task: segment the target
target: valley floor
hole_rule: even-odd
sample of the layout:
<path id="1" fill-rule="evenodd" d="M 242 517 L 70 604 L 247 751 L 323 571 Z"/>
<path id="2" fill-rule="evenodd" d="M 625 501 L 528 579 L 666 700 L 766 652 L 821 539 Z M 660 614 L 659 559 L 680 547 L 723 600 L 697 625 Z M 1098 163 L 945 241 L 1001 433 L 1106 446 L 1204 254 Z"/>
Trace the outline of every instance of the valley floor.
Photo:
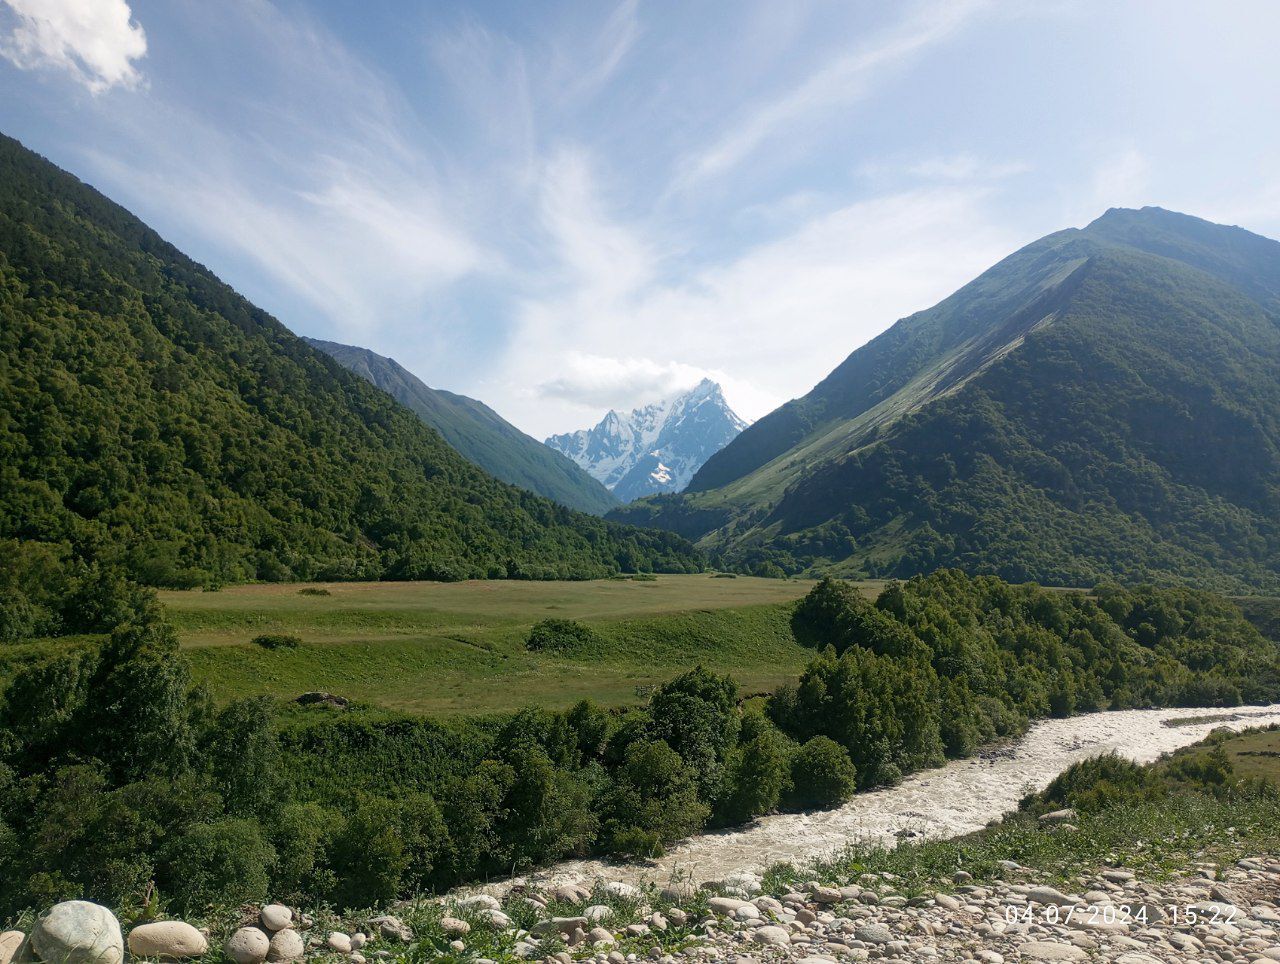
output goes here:
<path id="1" fill-rule="evenodd" d="M 316 689 L 386 709 L 441 715 L 497 712 L 529 706 L 564 707 L 586 696 L 603 705 L 636 703 L 655 685 L 696 664 L 733 675 L 745 693 L 763 692 L 797 676 L 813 653 L 795 641 L 790 629 L 790 605 L 812 588 L 812 582 L 698 574 L 581 582 L 342 583 L 318 585 L 281 584 L 232 587 L 216 592 L 161 592 L 161 598 L 199 677 L 220 701 L 262 693 L 288 699 Z M 535 621 L 548 618 L 572 619 L 589 625 L 601 638 L 599 650 L 562 656 L 529 652 L 523 643 Z M 250 641 L 264 632 L 293 634 L 303 641 L 297 649 L 265 650 Z M 883 584 L 866 583 L 865 592 L 872 597 Z"/>

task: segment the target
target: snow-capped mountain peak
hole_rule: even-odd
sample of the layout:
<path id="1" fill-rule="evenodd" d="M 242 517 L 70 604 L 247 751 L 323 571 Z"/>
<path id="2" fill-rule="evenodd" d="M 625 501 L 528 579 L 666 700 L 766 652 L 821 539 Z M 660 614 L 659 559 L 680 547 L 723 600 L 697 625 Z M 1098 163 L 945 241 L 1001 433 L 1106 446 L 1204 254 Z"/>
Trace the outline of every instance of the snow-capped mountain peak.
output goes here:
<path id="1" fill-rule="evenodd" d="M 566 455 L 627 502 L 653 493 L 682 491 L 702 464 L 748 425 L 730 409 L 717 382 L 704 378 L 698 385 L 678 395 L 636 409 L 625 415 L 611 409 L 594 428 L 548 437 L 546 444 Z"/>

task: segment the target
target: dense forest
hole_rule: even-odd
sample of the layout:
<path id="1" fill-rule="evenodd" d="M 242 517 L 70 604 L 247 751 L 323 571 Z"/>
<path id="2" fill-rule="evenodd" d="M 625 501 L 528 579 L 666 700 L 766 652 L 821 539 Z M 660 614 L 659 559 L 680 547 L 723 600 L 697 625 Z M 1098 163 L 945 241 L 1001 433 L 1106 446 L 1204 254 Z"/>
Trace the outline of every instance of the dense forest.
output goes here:
<path id="1" fill-rule="evenodd" d="M 1060 232 L 1026 247 L 934 308 L 904 320 L 852 355 L 811 393 L 757 422 L 704 466 L 686 495 L 627 506 L 611 517 L 668 528 L 695 539 L 727 565 L 761 574 L 831 571 L 847 575 L 903 577 L 947 565 L 1047 584 L 1088 587 L 1103 579 L 1195 585 L 1236 593 L 1280 584 L 1280 242 L 1157 209 L 1111 212 L 1081 231 Z"/>
<path id="2" fill-rule="evenodd" d="M 702 562 L 681 537 L 604 522 L 495 480 L 467 462 L 414 414 L 297 337 L 157 236 L 130 214 L 9 138 L 0 137 L 0 490 L 0 537 L 27 557 L 118 568 L 147 584 L 181 587 L 245 580 L 330 579 L 591 578 L 621 571 L 697 571 Z"/>
<path id="3" fill-rule="evenodd" d="M 67 574 L 64 598 L 48 597 L 44 607 L 65 615 L 96 599 L 95 635 L 32 647 L 10 680 L 0 707 L 0 899 L 4 913 L 77 895 L 128 908 L 147 897 L 178 912 L 275 896 L 362 906 L 578 854 L 647 854 L 704 827 L 736 824 L 772 810 L 836 806 L 856 790 L 892 783 L 911 771 L 972 753 L 987 740 L 1021 731 L 1034 718 L 1096 709 L 1165 705 L 1218 706 L 1280 698 L 1280 653 L 1225 599 L 1197 591 L 1100 587 L 1092 594 L 1058 592 L 947 571 L 890 585 L 872 602 L 841 581 L 820 582 L 794 610 L 794 632 L 816 652 L 802 679 L 762 700 L 744 701 L 731 679 L 696 668 L 657 688 L 643 707 L 606 711 L 585 701 L 563 712 L 538 711 L 438 722 L 361 708 L 307 707 L 256 698 L 215 706 L 191 681 L 188 665 L 150 593 L 100 569 Z M 560 619 L 536 626 L 528 645 L 571 649 L 592 635 Z"/>

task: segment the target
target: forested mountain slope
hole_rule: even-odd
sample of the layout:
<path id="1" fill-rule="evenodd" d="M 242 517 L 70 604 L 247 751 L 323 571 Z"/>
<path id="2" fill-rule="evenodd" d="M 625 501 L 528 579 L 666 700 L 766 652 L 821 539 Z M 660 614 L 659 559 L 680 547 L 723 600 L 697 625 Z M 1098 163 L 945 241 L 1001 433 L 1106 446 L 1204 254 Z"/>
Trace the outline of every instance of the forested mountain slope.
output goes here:
<path id="1" fill-rule="evenodd" d="M 946 565 L 1057 584 L 1091 584 L 1102 578 L 1190 582 L 1223 588 L 1276 586 L 1280 560 L 1280 244 L 1244 231 L 1149 207 L 1140 211 L 1113 210 L 1084 229 L 1056 233 L 1023 248 L 929 311 L 909 317 L 854 353 L 810 393 L 758 421 L 706 464 L 684 496 L 636 504 L 614 517 L 663 525 L 694 537 L 735 564 L 764 571 L 818 568 L 872 575 L 906 575 Z"/>
<path id="2" fill-rule="evenodd" d="M 622 568 L 697 569 L 697 556 L 680 538 L 606 523 L 497 481 L 467 462 L 417 416 L 303 341 L 188 258 L 119 206 L 9 138 L 0 138 L 0 485 L 0 541 L 8 554 L 41 543 L 54 553 L 123 566 L 145 582 L 191 586 L 226 580 L 304 578 L 599 577 Z"/>
<path id="3" fill-rule="evenodd" d="M 524 433 L 479 400 L 439 389 L 431 388 L 397 362 L 364 348 L 311 338 L 304 339 L 415 412 L 463 456 L 499 479 L 541 495 L 568 507 L 600 515 L 620 504 L 608 489 L 571 460 Z"/>

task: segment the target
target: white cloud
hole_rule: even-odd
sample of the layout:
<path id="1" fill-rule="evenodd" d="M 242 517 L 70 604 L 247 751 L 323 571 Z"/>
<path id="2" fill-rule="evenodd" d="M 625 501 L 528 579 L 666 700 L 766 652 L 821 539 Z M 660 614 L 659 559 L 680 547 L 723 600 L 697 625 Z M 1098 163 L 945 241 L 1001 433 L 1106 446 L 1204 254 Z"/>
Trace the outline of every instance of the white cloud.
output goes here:
<path id="1" fill-rule="evenodd" d="M 647 283 L 610 288 L 610 257 L 580 259 L 567 285 L 528 297 L 517 313 L 518 326 L 509 349 L 480 391 L 506 416 L 537 437 L 594 423 L 606 407 L 627 407 L 663 395 L 678 378 L 690 383 L 705 375 L 722 383 L 731 406 L 752 420 L 820 380 L 849 353 L 904 315 L 931 306 L 1025 241 L 997 225 L 986 205 L 989 188 L 941 186 L 868 199 L 814 214 L 787 235 L 749 249 L 738 257 L 671 278 L 672 259 L 649 258 Z M 625 238 L 644 247 L 637 227 L 610 221 L 596 228 L 606 237 Z M 603 217 L 597 199 L 585 205 Z"/>
<path id="2" fill-rule="evenodd" d="M 988 0 L 938 0 L 920 8 L 910 18 L 857 49 L 828 63 L 785 94 L 757 108 L 734 123 L 731 130 L 701 153 L 687 160 L 678 182 L 684 187 L 725 172 L 738 165 L 763 145 L 802 118 L 865 98 L 870 92 L 878 73 L 899 63 L 946 39 L 989 4 Z"/>
<path id="3" fill-rule="evenodd" d="M 625 410 L 672 395 L 692 387 L 705 377 L 719 380 L 724 378 L 724 374 L 672 361 L 659 362 L 646 358 L 625 358 L 609 357 L 570 350 L 565 357 L 558 376 L 537 386 L 536 392 L 540 397 L 560 399 L 580 405 L 603 409 L 610 408 Z"/>
<path id="4" fill-rule="evenodd" d="M 11 12 L 12 30 L 0 43 L 0 54 L 22 69 L 52 67 L 67 71 L 96 94 L 115 86 L 134 88 L 142 82 L 142 76 L 133 62 L 147 54 L 147 39 L 142 26 L 134 22 L 131 9 L 126 0 L 0 0 Z"/>

